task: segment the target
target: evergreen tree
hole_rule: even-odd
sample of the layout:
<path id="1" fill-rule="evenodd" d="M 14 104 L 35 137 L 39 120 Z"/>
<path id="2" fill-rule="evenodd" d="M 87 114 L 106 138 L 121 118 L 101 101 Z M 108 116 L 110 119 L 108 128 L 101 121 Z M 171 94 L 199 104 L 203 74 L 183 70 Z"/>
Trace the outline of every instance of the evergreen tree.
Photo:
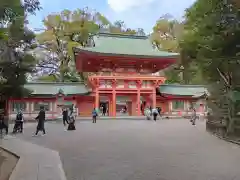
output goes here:
<path id="1" fill-rule="evenodd" d="M 240 66 L 239 57 L 240 48 L 239 43 L 240 33 L 239 26 L 240 18 L 239 9 L 233 0 L 212 0 L 210 4 L 208 0 L 197 0 L 186 12 L 185 33 L 181 43 L 181 47 L 189 58 L 196 64 L 204 79 L 209 85 L 210 96 L 209 99 L 209 106 L 213 111 L 215 121 L 221 124 L 225 124 L 227 134 L 233 133 L 235 129 L 236 120 L 236 104 L 233 98 L 234 92 L 239 91 L 240 85 L 239 81 L 240 75 L 239 70 Z"/>
<path id="2" fill-rule="evenodd" d="M 26 17 L 28 13 L 34 13 L 35 9 L 39 9 L 39 2 L 35 0 L 27 0 L 23 1 L 17 0 L 3 0 L 0 4 L 0 12 L 3 14 L 0 14 L 0 70 L 0 86 L 1 104 L 3 107 L 7 99 L 11 97 L 20 97 L 29 91 L 23 88 L 23 86 L 26 82 L 27 74 L 33 72 L 35 65 L 35 59 L 28 51 L 33 48 L 33 41 L 35 37 L 34 33 L 29 30 L 26 26 Z"/>

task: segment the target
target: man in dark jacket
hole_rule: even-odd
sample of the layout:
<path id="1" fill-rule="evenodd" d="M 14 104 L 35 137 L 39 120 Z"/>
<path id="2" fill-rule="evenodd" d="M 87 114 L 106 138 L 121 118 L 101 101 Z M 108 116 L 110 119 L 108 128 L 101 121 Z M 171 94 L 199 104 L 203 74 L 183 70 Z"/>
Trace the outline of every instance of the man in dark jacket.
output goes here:
<path id="1" fill-rule="evenodd" d="M 63 123 L 65 127 L 67 122 L 68 124 L 68 110 L 65 108 L 64 108 L 62 113 L 63 117 Z"/>
<path id="2" fill-rule="evenodd" d="M 2 129 L 5 129 L 6 135 L 8 135 L 8 124 L 6 119 L 3 113 L 1 113 L 0 116 L 0 132 L 2 135 Z"/>
<path id="3" fill-rule="evenodd" d="M 37 117 L 34 119 L 38 120 L 38 123 L 36 131 L 35 136 L 37 136 L 39 131 L 42 131 L 44 136 L 46 134 L 44 125 L 45 121 L 45 111 L 43 106 L 41 106 L 40 109 L 39 113 Z"/>

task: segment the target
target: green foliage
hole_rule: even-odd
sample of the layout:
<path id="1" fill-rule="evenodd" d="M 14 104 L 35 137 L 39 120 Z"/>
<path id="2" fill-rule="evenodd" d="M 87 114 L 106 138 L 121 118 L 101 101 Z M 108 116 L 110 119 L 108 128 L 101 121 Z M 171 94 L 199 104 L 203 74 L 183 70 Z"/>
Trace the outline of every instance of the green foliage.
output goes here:
<path id="1" fill-rule="evenodd" d="M 221 119 L 226 120 L 228 134 L 234 130 L 234 119 L 235 115 L 233 110 L 235 105 L 227 95 L 233 91 L 239 90 L 239 81 L 240 75 L 239 71 L 240 63 L 238 54 L 240 50 L 239 42 L 240 34 L 239 24 L 240 16 L 238 7 L 229 0 L 212 0 L 210 4 L 208 0 L 198 0 L 195 4 L 186 11 L 185 33 L 180 43 L 180 46 L 186 57 L 196 64 L 205 81 L 209 84 L 212 84 L 211 95 L 210 99 L 215 101 L 217 103 L 210 103 L 209 105 L 213 109 L 215 114 L 221 115 Z"/>
<path id="2" fill-rule="evenodd" d="M 46 17 L 43 22 L 46 30 L 42 33 L 37 36 L 37 40 L 43 49 L 44 48 L 47 53 L 48 57 L 41 58 L 39 62 L 39 67 L 45 69 L 51 67 L 55 67 L 54 71 L 51 70 L 51 73 L 55 74 L 56 77 L 59 78 L 58 81 L 67 81 L 71 78 L 74 82 L 79 79 L 79 75 L 76 72 L 73 59 L 74 61 L 73 47 L 82 46 L 89 46 L 89 37 L 93 34 L 99 33 L 99 28 L 105 28 L 109 25 L 109 21 L 101 14 L 98 12 L 94 12 L 87 8 L 84 9 L 78 9 L 74 11 L 64 10 L 62 12 L 55 14 L 51 14 Z M 69 78 L 73 75 L 74 77 Z"/>
<path id="3" fill-rule="evenodd" d="M 25 27 L 25 15 L 28 13 L 32 13 L 39 8 L 39 2 L 37 1 L 26 0 L 27 3 L 21 4 L 21 1 L 17 0 L 9 0 L 7 1 L 3 0 L 0 4 L 0 23 L 1 27 L 0 32 L 0 70 L 1 86 L 0 84 L 1 99 L 7 99 L 10 97 L 18 97 L 23 96 L 27 93 L 29 93 L 28 90 L 24 89 L 22 85 L 26 83 L 27 73 L 32 73 L 35 66 L 35 60 L 33 56 L 27 52 L 31 49 L 32 45 L 32 41 L 35 37 L 34 33 L 29 30 Z"/>
<path id="4" fill-rule="evenodd" d="M 71 79 L 75 81 L 82 79 L 86 80 L 87 73 L 80 72 L 80 74 L 77 73 L 75 67 L 74 62 L 74 58 L 73 47 L 84 46 L 92 46 L 91 37 L 101 31 L 115 33 L 134 34 L 145 35 L 144 31 L 140 28 L 136 31 L 125 27 L 124 21 L 117 21 L 112 25 L 105 16 L 98 12 L 92 11 L 88 8 L 78 9 L 74 11 L 64 10 L 62 12 L 48 15 L 43 22 L 46 30 L 37 36 L 37 41 L 42 49 L 45 51 L 45 55 L 39 58 L 38 66 L 39 70 L 43 72 L 44 70 L 48 69 L 47 74 L 54 74 L 58 81 L 68 81 Z"/>
<path id="5" fill-rule="evenodd" d="M 175 20 L 170 16 L 169 15 L 165 15 L 158 20 L 153 28 L 153 32 L 150 37 L 150 38 L 152 42 L 155 47 L 162 51 L 175 52 L 181 53 L 179 46 L 179 42 L 182 36 L 183 32 L 183 23 Z M 161 71 L 167 79 L 166 83 L 182 83 L 182 79 L 185 77 L 184 74 L 184 69 L 180 71 L 175 69 L 177 68 L 175 67 L 171 67 Z M 185 64 L 182 63 L 184 59 L 183 58 L 181 55 L 177 63 L 177 67 Z"/>
<path id="6" fill-rule="evenodd" d="M 28 13 L 33 14 L 35 11 L 40 9 L 40 4 L 38 0 L 1 0 L 0 3 L 0 24 L 5 24 L 8 22 L 12 22 L 15 18 L 19 17 L 23 17 Z"/>
<path id="7" fill-rule="evenodd" d="M 178 40 L 181 38 L 182 30 L 183 26 L 181 22 L 176 21 L 171 18 L 170 18 L 163 17 L 158 20 L 153 28 L 153 32 L 151 35 L 151 39 L 154 45 L 160 50 L 162 50 L 170 52 L 179 52 Z"/>

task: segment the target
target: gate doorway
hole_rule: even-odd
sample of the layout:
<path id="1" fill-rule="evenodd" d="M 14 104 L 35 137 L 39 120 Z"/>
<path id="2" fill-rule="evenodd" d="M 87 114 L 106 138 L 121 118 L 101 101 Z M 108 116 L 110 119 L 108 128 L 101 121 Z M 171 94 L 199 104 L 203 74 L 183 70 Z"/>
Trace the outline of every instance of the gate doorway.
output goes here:
<path id="1" fill-rule="evenodd" d="M 100 102 L 100 112 L 101 114 L 99 115 L 104 116 L 109 116 L 109 102 Z"/>

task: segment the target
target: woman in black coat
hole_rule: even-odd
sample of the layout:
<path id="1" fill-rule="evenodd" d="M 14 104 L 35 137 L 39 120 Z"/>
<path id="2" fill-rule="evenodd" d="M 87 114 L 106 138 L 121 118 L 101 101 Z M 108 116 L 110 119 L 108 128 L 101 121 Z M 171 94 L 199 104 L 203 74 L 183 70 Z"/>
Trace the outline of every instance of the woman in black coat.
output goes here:
<path id="1" fill-rule="evenodd" d="M 2 130 L 5 129 L 6 135 L 8 134 L 8 124 L 7 120 L 4 115 L 5 114 L 0 114 L 0 134 L 2 134 Z"/>
<path id="2" fill-rule="evenodd" d="M 41 106 L 40 109 L 38 116 L 34 119 L 38 120 L 38 123 L 36 131 L 35 136 L 37 135 L 39 131 L 42 131 L 44 136 L 46 134 L 44 125 L 45 121 L 45 111 L 43 106 Z"/>

